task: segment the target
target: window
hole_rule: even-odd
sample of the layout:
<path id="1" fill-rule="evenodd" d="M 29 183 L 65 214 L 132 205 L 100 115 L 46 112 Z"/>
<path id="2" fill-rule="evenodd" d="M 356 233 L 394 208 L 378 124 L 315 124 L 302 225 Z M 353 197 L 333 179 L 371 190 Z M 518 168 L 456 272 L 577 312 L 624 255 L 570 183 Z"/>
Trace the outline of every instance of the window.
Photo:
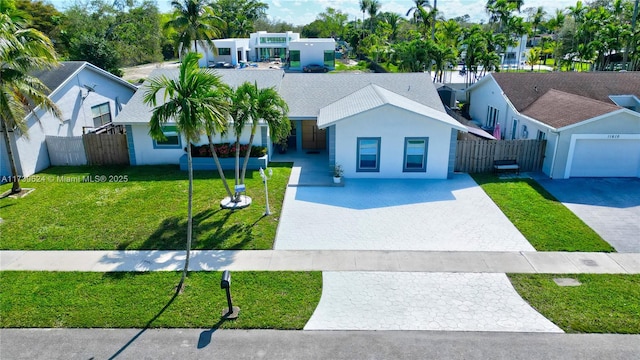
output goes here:
<path id="1" fill-rule="evenodd" d="M 165 140 L 154 140 L 154 148 L 173 149 L 182 149 L 180 136 L 175 125 L 162 126 L 162 131 L 166 138 Z"/>
<path id="2" fill-rule="evenodd" d="M 324 53 L 324 66 L 325 66 L 329 68 L 335 68 L 335 51 L 333 50 L 325 50 Z"/>
<path id="3" fill-rule="evenodd" d="M 218 48 L 218 54 L 221 55 L 231 55 L 231 49 L 229 48 Z"/>
<path id="4" fill-rule="evenodd" d="M 103 125 L 111 122 L 111 116 L 109 103 L 103 103 L 105 104 L 98 105 L 91 108 L 93 119 L 94 127 L 99 127 Z"/>
<path id="5" fill-rule="evenodd" d="M 428 142 L 428 138 L 405 138 L 404 159 L 403 172 L 426 172 L 426 165 Z"/>
<path id="6" fill-rule="evenodd" d="M 491 106 L 488 106 L 487 117 L 485 124 L 485 128 L 492 129 L 494 128 L 499 116 L 499 110 Z"/>
<path id="7" fill-rule="evenodd" d="M 518 119 L 513 118 L 512 125 L 511 139 L 513 140 L 517 139 Z"/>
<path id="8" fill-rule="evenodd" d="M 380 145 L 381 139 L 379 138 L 358 138 L 357 141 L 358 145 L 357 152 L 357 161 L 356 172 L 379 172 L 380 162 L 379 164 Z"/>
<path id="9" fill-rule="evenodd" d="M 536 135 L 537 140 L 546 140 L 546 133 L 542 131 L 538 130 L 537 131 L 537 137 Z"/>
<path id="10" fill-rule="evenodd" d="M 300 51 L 298 50 L 291 50 L 290 53 L 290 67 L 293 68 L 300 68 L 301 64 L 300 63 Z"/>

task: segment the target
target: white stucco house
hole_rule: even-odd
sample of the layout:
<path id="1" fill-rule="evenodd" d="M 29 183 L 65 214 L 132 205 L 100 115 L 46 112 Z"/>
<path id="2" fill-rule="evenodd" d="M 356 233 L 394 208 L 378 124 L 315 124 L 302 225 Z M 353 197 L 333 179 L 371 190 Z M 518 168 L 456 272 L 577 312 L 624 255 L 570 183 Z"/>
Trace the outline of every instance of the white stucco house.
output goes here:
<path id="1" fill-rule="evenodd" d="M 18 173 L 23 176 L 29 176 L 50 166 L 49 152 L 45 141 L 47 136 L 70 137 L 80 136 L 108 123 L 119 114 L 138 88 L 133 85 L 87 62 L 75 61 L 66 61 L 54 69 L 38 72 L 32 75 L 38 78 L 50 89 L 49 98 L 55 102 L 62 112 L 63 118 L 59 120 L 50 113 L 39 108 L 27 115 L 28 133 L 29 138 L 15 132 L 11 132 L 12 147 Z M 4 137 L 0 137 L 0 175 L 8 177 L 11 173 Z"/>
<path id="2" fill-rule="evenodd" d="M 469 113 L 473 119 L 490 132 L 499 124 L 502 139 L 533 139 L 548 140 L 542 171 L 551 178 L 588 177 L 640 177 L 640 73 L 626 72 L 599 72 L 577 73 L 554 72 L 550 73 L 495 73 L 488 75 L 468 89 Z"/>
<path id="3" fill-rule="evenodd" d="M 316 64 L 323 65 L 332 70 L 335 66 L 335 53 L 336 41 L 331 38 L 316 38 L 310 39 L 300 38 L 300 34 L 289 31 L 282 33 L 271 33 L 264 31 L 251 33 L 249 38 L 218 39 L 213 41 L 216 47 L 217 54 L 210 49 L 198 47 L 198 51 L 203 55 L 199 62 L 200 67 L 207 67 L 218 62 L 226 62 L 236 66 L 241 62 L 252 61 L 272 61 L 278 59 L 282 64 L 286 64 L 289 70 L 302 70 L 305 65 Z"/>
<path id="4" fill-rule="evenodd" d="M 322 153 L 327 156 L 330 164 L 338 164 L 343 167 L 345 177 L 360 178 L 416 178 L 443 179 L 453 174 L 457 131 L 467 132 L 465 127 L 447 115 L 428 74 L 356 74 L 352 73 L 324 74 L 286 73 L 280 70 L 258 71 L 220 71 L 223 80 L 234 88 L 245 81 L 256 82 L 261 87 L 275 87 L 288 104 L 290 109 L 288 116 L 292 123 L 292 130 L 289 141 L 291 151 Z M 177 164 L 184 153 L 185 142 L 170 124 L 167 128 L 167 135 L 172 137 L 171 143 L 159 143 L 150 138 L 148 125 L 152 109 L 142 102 L 143 90 L 134 95 L 127 107 L 113 122 L 126 125 L 131 165 Z M 253 145 L 267 146 L 270 155 L 274 149 L 267 126 L 261 126 Z M 157 70 L 151 77 L 158 75 L 177 76 L 177 70 Z M 230 133 L 228 138 L 217 137 L 213 142 L 232 142 L 235 134 Z M 245 131 L 241 142 L 247 143 L 249 132 Z M 204 136 L 197 145 L 208 143 Z"/>

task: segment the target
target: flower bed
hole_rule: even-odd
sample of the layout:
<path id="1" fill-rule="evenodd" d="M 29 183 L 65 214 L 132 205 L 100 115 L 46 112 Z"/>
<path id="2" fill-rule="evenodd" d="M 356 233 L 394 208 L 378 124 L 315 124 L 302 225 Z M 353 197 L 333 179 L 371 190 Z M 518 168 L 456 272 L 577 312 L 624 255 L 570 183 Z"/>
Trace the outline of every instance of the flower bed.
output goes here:
<path id="1" fill-rule="evenodd" d="M 216 170 L 216 166 L 213 159 L 210 155 L 209 157 L 192 157 L 192 165 L 194 170 Z M 251 157 L 248 162 L 247 169 L 255 170 L 262 167 L 263 169 L 267 168 L 268 160 L 268 156 L 266 155 L 259 157 Z M 235 157 L 219 158 L 221 166 L 223 170 L 231 170 L 235 169 Z M 185 154 L 181 156 L 179 161 L 181 170 L 186 171 L 187 169 L 187 155 Z M 242 156 L 240 159 L 240 166 L 242 166 L 244 159 Z"/>
<path id="2" fill-rule="evenodd" d="M 213 145 L 219 158 L 235 158 L 235 144 L 225 143 L 215 144 Z M 193 158 L 202 157 L 207 157 L 212 158 L 211 150 L 209 144 L 204 144 L 199 146 L 191 145 L 191 153 Z M 267 154 L 267 149 L 263 146 L 252 146 L 251 149 L 250 157 L 255 158 L 261 157 Z M 242 158 L 245 156 L 248 144 L 240 144 L 240 157 Z"/>

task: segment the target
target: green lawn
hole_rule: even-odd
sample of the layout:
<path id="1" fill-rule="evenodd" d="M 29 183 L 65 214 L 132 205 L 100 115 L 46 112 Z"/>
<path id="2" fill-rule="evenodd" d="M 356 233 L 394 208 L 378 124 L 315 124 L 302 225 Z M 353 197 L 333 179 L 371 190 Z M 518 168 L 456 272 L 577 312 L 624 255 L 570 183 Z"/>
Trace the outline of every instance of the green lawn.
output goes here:
<path id="1" fill-rule="evenodd" d="M 565 275 L 537 274 L 509 274 L 510 279 L 518 293 L 538 311 L 565 331 L 572 333 L 619 333 L 640 334 L 640 275 L 615 275 L 593 274 Z M 560 287 L 552 280 L 557 277 L 578 279 L 583 285 L 573 287 Z"/>
<path id="2" fill-rule="evenodd" d="M 573 251 L 596 252 L 614 252 L 614 248 L 607 243 L 594 231 L 535 181 L 531 179 L 511 179 L 501 180 L 493 174 L 471 174 L 474 179 L 492 199 L 509 219 L 537 251 Z"/>
<path id="3" fill-rule="evenodd" d="M 22 199 L 0 198 L 0 216 L 4 221 L 0 226 L 2 237 L 0 249 L 45 250 L 185 249 L 188 189 L 187 173 L 179 170 L 177 166 L 140 166 L 136 167 L 53 167 L 30 178 L 41 182 L 22 182 L 22 186 L 37 189 Z M 272 248 L 285 190 L 291 169 L 291 163 L 272 163 L 273 176 L 269 183 L 269 197 L 272 215 L 264 218 L 265 202 L 264 186 L 257 171 L 248 171 L 246 179 L 247 193 L 254 201 L 249 208 L 237 211 L 221 210 L 218 203 L 226 195 L 216 171 L 195 171 L 193 212 L 194 216 L 194 234 L 193 249 L 268 249 Z M 127 182 L 65 182 L 64 180 L 78 181 L 84 177 L 98 175 L 115 176 L 122 181 L 127 175 Z M 227 172 L 229 183 L 233 189 L 232 172 Z M 10 190 L 11 184 L 4 184 L 0 191 Z"/>
<path id="4" fill-rule="evenodd" d="M 221 274 L 217 272 L 198 272 L 189 274 L 184 292 L 172 299 L 181 274 L 174 272 L 132 273 L 34 272 L 1 272 L 2 285 L 0 289 L 0 328 L 28 327 L 43 328 L 212 328 L 221 320 L 222 310 L 227 307 L 225 291 L 219 288 Z M 222 322 L 221 328 L 303 329 L 319 302 L 322 286 L 322 276 L 320 272 L 233 272 L 231 292 L 234 306 L 241 308 L 238 320 Z"/>

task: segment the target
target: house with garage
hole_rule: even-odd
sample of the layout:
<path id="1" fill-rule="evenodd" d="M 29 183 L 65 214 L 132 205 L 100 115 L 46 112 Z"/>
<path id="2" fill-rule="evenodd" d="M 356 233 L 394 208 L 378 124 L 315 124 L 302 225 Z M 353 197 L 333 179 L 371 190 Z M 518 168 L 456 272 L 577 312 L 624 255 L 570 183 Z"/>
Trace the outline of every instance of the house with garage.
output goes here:
<path id="1" fill-rule="evenodd" d="M 50 155 L 46 137 L 65 138 L 77 137 L 108 125 L 123 109 L 137 89 L 134 85 L 89 63 L 80 61 L 64 61 L 57 68 L 39 71 L 33 74 L 45 84 L 50 91 L 48 96 L 62 111 L 63 119 L 57 119 L 51 113 L 39 108 L 27 115 L 28 136 L 11 131 L 11 144 L 18 173 L 23 176 L 29 176 L 50 167 Z M 0 137 L 0 175 L 8 177 L 11 173 L 4 137 Z"/>
<path id="2" fill-rule="evenodd" d="M 470 117 L 491 133 L 497 125 L 501 130 L 501 139 L 532 139 L 547 140 L 545 155 L 542 171 L 551 178 L 590 177 L 640 177 L 640 73 L 628 72 L 555 72 L 551 73 L 492 73 L 467 89 Z"/>
<path id="3" fill-rule="evenodd" d="M 288 116 L 292 124 L 292 131 L 288 141 L 291 151 L 319 153 L 332 165 L 339 164 L 344 168 L 344 177 L 361 178 L 410 178 L 443 179 L 453 174 L 456 140 L 459 131 L 466 132 L 467 128 L 447 115 L 428 74 L 405 74 L 343 73 L 327 75 L 322 74 L 286 73 L 280 70 L 258 71 L 221 71 L 222 80 L 234 88 L 246 81 L 255 82 L 261 87 L 275 87 L 290 107 Z M 167 126 L 167 142 L 159 142 L 150 138 L 148 125 L 152 109 L 142 102 L 143 90 L 134 96 L 125 110 L 114 121 L 126 126 L 131 164 L 145 165 L 154 164 L 177 164 L 184 153 L 184 141 L 171 125 Z M 274 150 L 268 129 L 264 124 L 259 131 L 254 144 L 268 147 L 270 157 Z M 157 70 L 151 77 L 159 75 L 177 76 L 177 70 Z M 213 142 L 233 142 L 234 133 L 225 137 L 218 136 Z M 245 131 L 241 142 L 247 143 L 249 131 Z M 203 136 L 199 144 L 207 143 L 207 139 Z"/>

